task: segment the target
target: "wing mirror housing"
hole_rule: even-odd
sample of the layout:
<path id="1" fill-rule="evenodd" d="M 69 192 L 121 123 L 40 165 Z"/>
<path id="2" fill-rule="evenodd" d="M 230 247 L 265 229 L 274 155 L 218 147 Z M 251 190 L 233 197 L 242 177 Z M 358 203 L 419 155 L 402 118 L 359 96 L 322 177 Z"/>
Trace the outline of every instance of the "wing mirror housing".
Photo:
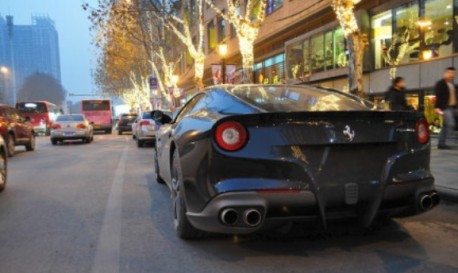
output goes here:
<path id="1" fill-rule="evenodd" d="M 154 121 L 160 124 L 167 124 L 172 122 L 172 118 L 163 112 L 158 110 L 155 110 L 151 112 L 151 116 Z"/>

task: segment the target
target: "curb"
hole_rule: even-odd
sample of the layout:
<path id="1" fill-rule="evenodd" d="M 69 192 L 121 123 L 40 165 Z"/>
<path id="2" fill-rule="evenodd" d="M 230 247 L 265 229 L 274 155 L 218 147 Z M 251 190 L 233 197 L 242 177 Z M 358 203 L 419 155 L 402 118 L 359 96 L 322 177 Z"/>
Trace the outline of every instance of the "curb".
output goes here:
<path id="1" fill-rule="evenodd" d="M 437 185 L 435 186 L 442 200 L 445 201 L 451 202 L 458 203 L 458 190 L 456 189 L 440 186 Z"/>

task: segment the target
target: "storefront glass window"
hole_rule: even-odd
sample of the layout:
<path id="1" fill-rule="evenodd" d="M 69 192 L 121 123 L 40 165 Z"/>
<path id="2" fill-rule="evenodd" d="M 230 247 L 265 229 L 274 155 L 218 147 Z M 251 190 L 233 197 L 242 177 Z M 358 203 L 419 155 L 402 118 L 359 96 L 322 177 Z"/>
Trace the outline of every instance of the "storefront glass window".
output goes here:
<path id="1" fill-rule="evenodd" d="M 387 54 L 392 42 L 392 10 L 387 11 L 377 15 L 372 18 L 372 34 L 373 40 L 374 64 L 376 69 L 382 68 L 388 65 L 385 61 L 385 55 Z"/>
<path id="2" fill-rule="evenodd" d="M 287 47 L 287 61 L 288 67 L 287 71 L 289 80 L 290 79 L 300 79 L 303 77 L 303 73 L 304 55 L 303 44 L 301 43 L 296 43 L 298 44 L 294 44 Z"/>
<path id="3" fill-rule="evenodd" d="M 419 40 L 419 29 L 418 25 L 419 19 L 419 8 L 418 4 L 413 4 L 400 7 L 395 10 L 394 26 L 393 29 L 394 30 L 392 44 L 391 48 L 388 48 L 387 57 L 393 60 L 399 60 L 399 64 L 409 63 L 410 62 L 419 60 L 419 49 L 420 45 Z M 402 47 L 406 47 L 408 45 L 409 50 L 403 50 Z"/>
<path id="4" fill-rule="evenodd" d="M 335 29 L 334 34 L 334 59 L 335 67 L 338 68 L 343 68 L 348 66 L 348 64 L 346 52 L 346 47 L 344 31 L 340 27 Z"/>
<path id="5" fill-rule="evenodd" d="M 319 34 L 317 35 L 312 37 L 311 42 L 311 48 L 310 61 L 312 69 L 312 72 L 315 73 L 320 72 L 324 70 L 324 36 L 323 34 Z"/>
<path id="6" fill-rule="evenodd" d="M 324 47 L 324 65 L 326 70 L 330 70 L 334 68 L 333 55 L 334 48 L 333 43 L 333 32 L 332 30 L 325 33 L 325 35 L 324 40 L 325 38 Z"/>
<path id="7" fill-rule="evenodd" d="M 303 47 L 302 66 L 302 77 L 309 77 L 311 76 L 311 72 L 310 53 L 310 39 L 306 39 L 303 43 Z"/>
<path id="8" fill-rule="evenodd" d="M 427 0 L 425 3 L 425 13 L 423 21 L 425 23 L 421 29 L 424 33 L 424 44 L 422 50 L 422 57 L 425 59 L 436 57 L 442 57 L 451 55 L 453 51 L 453 0 Z"/>

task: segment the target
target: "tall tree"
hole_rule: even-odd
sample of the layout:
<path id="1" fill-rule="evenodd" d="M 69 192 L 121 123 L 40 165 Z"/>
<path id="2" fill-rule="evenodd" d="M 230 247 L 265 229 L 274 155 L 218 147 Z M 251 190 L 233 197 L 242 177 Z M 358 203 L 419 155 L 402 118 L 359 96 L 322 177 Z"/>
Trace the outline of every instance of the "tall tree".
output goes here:
<path id="1" fill-rule="evenodd" d="M 107 93 L 122 97 L 132 105 L 144 107 L 149 98 L 149 87 L 148 83 L 149 75 L 156 74 L 160 86 L 159 90 L 167 100 L 171 101 L 167 88 L 170 84 L 173 71 L 170 67 L 175 67 L 176 61 L 168 60 L 174 57 L 170 40 L 165 37 L 160 22 L 152 16 L 153 10 L 149 9 L 147 1 L 136 0 L 126 1 L 119 1 L 99 0 L 97 8 L 92 8 L 85 4 L 84 8 L 90 11 L 90 18 L 93 24 L 92 29 L 95 30 L 94 43 L 99 50 L 98 64 L 96 76 L 97 83 Z"/>
<path id="2" fill-rule="evenodd" d="M 349 50 L 349 67 L 350 71 L 349 76 L 349 86 L 350 92 L 354 93 L 361 97 L 365 97 L 365 94 L 363 84 L 363 64 L 364 52 L 368 45 L 368 39 L 366 34 L 365 34 L 359 29 L 354 11 L 355 6 L 362 0 L 332 0 L 332 6 L 336 14 L 337 19 L 344 32 Z"/>
<path id="3" fill-rule="evenodd" d="M 255 0 L 247 0 L 243 1 L 239 0 L 226 0 L 227 9 L 227 13 L 225 13 L 219 8 L 214 5 L 212 0 L 206 0 L 206 3 L 211 7 L 223 18 L 228 22 L 233 25 L 238 37 L 240 50 L 243 62 L 244 82 L 248 83 L 252 83 L 254 79 L 253 75 L 254 55 L 254 43 L 258 36 L 260 27 L 265 18 L 267 0 L 253 1 Z"/>
<path id="4" fill-rule="evenodd" d="M 18 92 L 18 101 L 38 101 L 43 100 L 51 102 L 57 105 L 61 105 L 64 101 L 66 96 L 66 92 L 60 82 L 53 77 L 47 74 L 43 73 L 35 73 L 28 77 L 23 85 Z"/>
<path id="5" fill-rule="evenodd" d="M 152 6 L 156 8 L 156 12 L 154 14 L 161 21 L 164 26 L 172 32 L 187 49 L 194 62 L 194 77 L 196 85 L 200 89 L 204 88 L 203 80 L 205 64 L 205 50 L 204 46 L 205 34 L 204 7 L 204 0 L 189 1 L 185 0 L 180 0 L 178 5 L 167 5 L 164 3 L 161 7 L 157 7 L 154 0 L 150 0 Z"/>

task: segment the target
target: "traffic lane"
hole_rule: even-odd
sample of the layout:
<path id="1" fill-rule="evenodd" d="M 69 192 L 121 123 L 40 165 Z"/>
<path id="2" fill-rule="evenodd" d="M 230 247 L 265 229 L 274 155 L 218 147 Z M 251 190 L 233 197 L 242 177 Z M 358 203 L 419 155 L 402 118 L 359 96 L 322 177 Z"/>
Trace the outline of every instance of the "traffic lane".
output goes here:
<path id="1" fill-rule="evenodd" d="M 261 235 L 243 236 L 215 236 L 195 241 L 184 241 L 177 238 L 174 231 L 169 190 L 165 186 L 156 183 L 154 176 L 152 151 L 139 149 L 137 158 L 131 162 L 137 173 L 141 173 L 142 181 L 129 181 L 124 187 L 123 221 L 120 272 L 208 272 L 302 272 L 306 271 L 317 272 L 428 272 L 434 271 L 456 272 L 458 268 L 456 257 L 458 250 L 458 206 L 451 204 L 443 204 L 430 212 L 414 217 L 391 221 L 390 224 L 367 234 L 363 234 L 353 228 L 338 228 L 328 232 L 305 232 L 301 226 L 295 226 L 291 232 L 285 235 L 265 236 Z"/>
<path id="2" fill-rule="evenodd" d="M 37 149 L 33 152 L 20 152 L 10 160 L 8 185 L 6 191 L 0 194 L 0 272 L 90 272 L 105 210 L 107 197 L 113 178 L 113 174 L 121 154 L 118 150 L 126 145 L 126 138 L 112 139 L 107 136 L 97 136 L 94 143 L 86 145 L 75 143 L 52 146 L 48 137 L 37 137 Z"/>

